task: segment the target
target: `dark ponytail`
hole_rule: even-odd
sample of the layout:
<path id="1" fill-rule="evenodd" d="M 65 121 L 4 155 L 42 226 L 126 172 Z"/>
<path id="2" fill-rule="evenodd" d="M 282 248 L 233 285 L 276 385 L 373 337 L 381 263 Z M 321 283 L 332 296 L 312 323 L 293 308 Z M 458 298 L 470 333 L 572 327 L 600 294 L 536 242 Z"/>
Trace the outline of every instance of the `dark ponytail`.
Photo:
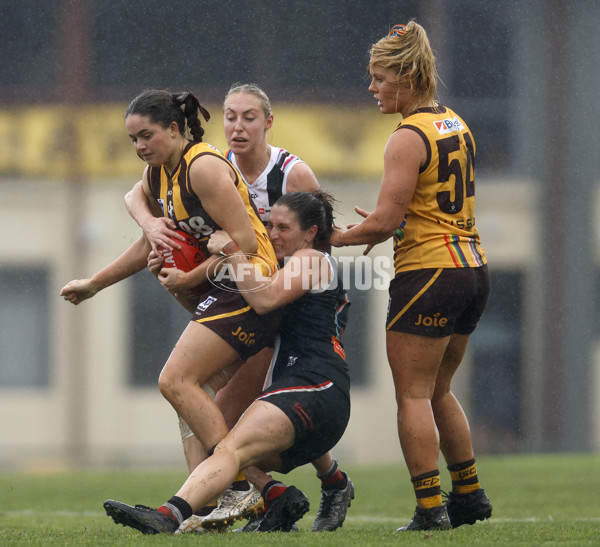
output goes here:
<path id="1" fill-rule="evenodd" d="M 210 118 L 210 114 L 199 102 L 195 95 L 190 92 L 174 93 L 164 90 L 146 90 L 135 98 L 130 104 L 125 113 L 125 118 L 132 114 L 147 116 L 153 123 L 157 123 L 166 128 L 173 122 L 177 123 L 180 133 L 185 136 L 186 125 L 194 142 L 201 142 L 204 132 L 198 115 L 199 111 L 207 122 Z"/>
<path id="2" fill-rule="evenodd" d="M 199 111 L 207 122 L 210 118 L 210 114 L 199 102 L 196 96 L 189 92 L 184 92 L 173 95 L 175 102 L 179 104 L 187 120 L 187 124 L 191 135 L 194 142 L 202 142 L 202 138 L 204 134 L 204 130 L 201 126 L 201 122 L 198 116 Z"/>
<path id="3" fill-rule="evenodd" d="M 328 193 L 321 190 L 316 190 L 309 193 L 305 192 L 295 192 L 281 196 L 277 201 L 275 205 L 284 205 L 296 214 L 302 230 L 306 230 L 315 224 L 318 230 L 313 243 L 313 248 L 321 250 L 329 250 L 329 241 L 333 231 L 334 219 L 334 211 L 333 206 L 335 199 Z"/>

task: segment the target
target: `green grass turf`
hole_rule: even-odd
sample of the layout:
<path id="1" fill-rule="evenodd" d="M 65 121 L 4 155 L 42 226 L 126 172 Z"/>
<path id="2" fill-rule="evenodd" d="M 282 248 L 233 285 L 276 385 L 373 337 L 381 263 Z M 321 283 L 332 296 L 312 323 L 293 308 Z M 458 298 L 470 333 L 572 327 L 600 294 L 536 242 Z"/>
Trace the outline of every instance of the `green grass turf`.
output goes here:
<path id="1" fill-rule="evenodd" d="M 595 486 L 600 479 L 600 456 L 593 454 L 566 454 L 484 457 L 478 459 L 479 476 L 495 508 L 491 521 L 440 533 L 395 533 L 396 528 L 407 523 L 414 510 L 414 498 L 406 469 L 403 465 L 380 467 L 351 466 L 346 468 L 356 486 L 356 496 L 343 528 L 333 533 L 311 533 L 310 527 L 319 503 L 319 484 L 311 468 L 298 469 L 287 476 L 274 476 L 303 489 L 311 501 L 311 510 L 299 523 L 300 533 L 183 535 L 145 536 L 134 530 L 115 525 L 104 513 L 101 502 L 108 497 L 128 503 L 157 506 L 172 496 L 185 478 L 184 471 L 114 471 L 43 474 L 0 473 L 0 545 L 181 545 L 202 543 L 213 545 L 298 545 L 349 546 L 413 544 L 442 545 L 532 545 L 549 544 L 572 545 L 600 545 L 600 504 Z M 449 476 L 442 471 L 442 487 L 449 490 Z"/>

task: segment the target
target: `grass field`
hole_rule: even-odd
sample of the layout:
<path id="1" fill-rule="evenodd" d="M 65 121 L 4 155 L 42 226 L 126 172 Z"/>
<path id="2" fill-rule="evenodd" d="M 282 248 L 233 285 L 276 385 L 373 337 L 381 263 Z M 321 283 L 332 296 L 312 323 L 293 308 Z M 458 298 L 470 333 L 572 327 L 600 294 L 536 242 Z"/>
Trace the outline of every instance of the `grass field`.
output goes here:
<path id="1" fill-rule="evenodd" d="M 115 525 L 102 509 L 103 499 L 112 498 L 131 504 L 139 503 L 156 506 L 167 500 L 177 489 L 185 477 L 184 472 L 146 471 L 112 471 L 51 474 L 0 474 L 0 545 L 183 545 L 203 543 L 213 545 L 295 545 L 352 546 L 412 544 L 443 545 L 531 545 L 550 544 L 573 545 L 600 545 L 600 503 L 596 497 L 600 480 L 600 455 L 577 454 L 483 457 L 478 460 L 480 477 L 494 506 L 492 520 L 440 533 L 395 533 L 396 528 L 407 523 L 414 511 L 414 499 L 406 470 L 402 465 L 385 467 L 346 467 L 355 484 L 356 496 L 343 528 L 333 533 L 311 533 L 310 527 L 319 503 L 318 481 L 310 469 L 304 468 L 279 478 L 304 490 L 311 501 L 311 510 L 299 523 L 299 533 L 185 535 L 145 536 L 134 530 Z M 442 472 L 443 488 L 449 486 L 448 473 Z"/>

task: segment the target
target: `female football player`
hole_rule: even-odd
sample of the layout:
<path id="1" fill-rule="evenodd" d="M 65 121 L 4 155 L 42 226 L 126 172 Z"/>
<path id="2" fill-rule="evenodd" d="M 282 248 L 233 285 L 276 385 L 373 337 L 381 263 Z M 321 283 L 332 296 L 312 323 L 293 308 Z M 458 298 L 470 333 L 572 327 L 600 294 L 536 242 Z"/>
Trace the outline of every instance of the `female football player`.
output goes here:
<path id="1" fill-rule="evenodd" d="M 202 142 L 203 130 L 198 115 L 202 114 L 208 120 L 208 114 L 192 93 L 175 94 L 164 90 L 149 90 L 133 99 L 125 115 L 125 126 L 139 156 L 148 164 L 143 176 L 143 190 L 154 213 L 170 218 L 178 228 L 197 238 L 200 244 L 206 247 L 209 235 L 220 228 L 226 229 L 241 250 L 254 255 L 253 261 L 261 267 L 264 275 L 270 275 L 277 268 L 277 261 L 264 227 L 251 204 L 247 188 L 236 169 L 212 146 Z M 258 316 L 237 292 L 223 290 L 210 285 L 201 296 L 192 320 L 179 339 L 161 373 L 159 380 L 160 390 L 208 451 L 228 432 L 222 413 L 204 388 L 221 372 L 232 370 L 267 345 L 272 346 L 278 320 L 275 314 Z M 117 268 L 114 263 L 102 271 L 113 282 L 141 268 L 140 258 L 151 249 L 146 240 L 142 239 L 116 261 L 117 266 L 124 262 L 126 267 Z M 76 283 L 67 285 L 60 293 L 74 304 L 97 291 L 88 281 L 87 288 Z M 261 503 L 260 494 L 251 492 L 247 508 L 258 508 Z M 206 278 L 208 269 L 214 259 L 210 258 L 195 270 Z M 187 137 L 188 130 L 193 140 Z"/>
<path id="2" fill-rule="evenodd" d="M 268 223 L 271 207 L 281 195 L 297 191 L 309 192 L 319 188 L 318 182 L 310 167 L 299 158 L 284 149 L 268 144 L 268 134 L 274 119 L 269 98 L 257 84 L 233 84 L 224 99 L 224 130 L 229 149 L 225 155 L 239 171 L 249 190 L 250 195 L 263 222 Z M 328 452 L 313 462 L 321 482 L 322 493 L 320 506 L 313 525 L 313 531 L 334 530 L 343 525 L 347 510 L 354 495 L 354 486 L 345 473 L 339 469 L 337 461 Z M 272 349 L 267 348 L 247 360 L 216 396 L 216 402 L 225 417 L 227 425 L 231 428 L 262 389 L 267 369 L 271 359 Z M 173 245 L 173 238 L 178 239 L 177 234 L 170 229 L 176 227 L 170 219 L 151 215 L 139 182 L 125 198 L 131 215 L 143 229 L 154 249 Z M 156 258 L 152 264 L 160 269 L 159 279 L 164 286 L 175 294 L 191 290 L 204 280 L 202 271 L 184 272 L 176 269 L 160 268 L 160 254 L 155 253 Z M 203 449 L 183 422 L 181 426 L 184 450 L 190 471 L 205 457 Z M 212 514 L 206 524 L 231 521 L 231 504 L 226 498 Z M 252 480 L 259 485 L 265 484 L 266 477 L 253 475 Z"/>
<path id="3" fill-rule="evenodd" d="M 331 449 L 341 437 L 347 425 L 350 409 L 348 372 L 341 340 L 341 316 L 347 305 L 346 294 L 334 275 L 330 257 L 319 249 L 327 245 L 332 228 L 333 214 L 330 196 L 318 191 L 314 195 L 300 192 L 283 195 L 273 207 L 267 228 L 279 260 L 289 257 L 284 267 L 276 273 L 271 284 L 259 290 L 252 290 L 264 283 L 253 272 L 236 283 L 249 305 L 262 314 L 284 307 L 282 325 L 273 362 L 269 387 L 252 403 L 226 438 L 218 444 L 212 455 L 197 467 L 174 497 L 157 509 L 127 505 L 111 499 L 104 502 L 105 509 L 115 522 L 135 528 L 145 533 L 173 533 L 194 511 L 215 499 L 225 490 L 239 471 L 250 465 L 258 465 L 263 471 L 275 470 L 285 473 L 316 458 Z M 308 509 L 308 499 L 292 486 L 270 498 L 275 485 L 268 484 L 262 493 L 270 507 L 257 526 L 257 531 L 288 530 Z M 211 236 L 209 249 L 234 266 L 246 264 L 247 258 L 224 231 Z"/>
<path id="4" fill-rule="evenodd" d="M 398 406 L 398 429 L 401 446 L 417 499 L 417 506 L 412 522 L 399 530 L 447 529 L 489 518 L 492 507 L 478 479 L 469 426 L 463 410 L 450 389 L 451 380 L 465 353 L 470 333 L 474 330 L 487 302 L 490 286 L 486 257 L 475 224 L 474 206 L 475 196 L 474 170 L 475 144 L 469 128 L 458 115 L 435 101 L 437 71 L 425 29 L 412 20 L 408 25 L 397 25 L 371 48 L 368 68 L 371 79 L 370 89 L 382 114 L 402 114 L 402 121 L 387 142 L 384 155 L 384 171 L 375 210 L 370 213 L 357 208 L 364 220 L 353 227 L 340 227 L 331 239 L 335 246 L 368 244 L 368 248 L 393 236 L 394 240 L 395 279 L 391 283 L 387 322 L 387 353 L 395 387 Z M 438 462 L 440 448 L 452 477 L 452 487 L 447 504 L 442 503 Z"/>

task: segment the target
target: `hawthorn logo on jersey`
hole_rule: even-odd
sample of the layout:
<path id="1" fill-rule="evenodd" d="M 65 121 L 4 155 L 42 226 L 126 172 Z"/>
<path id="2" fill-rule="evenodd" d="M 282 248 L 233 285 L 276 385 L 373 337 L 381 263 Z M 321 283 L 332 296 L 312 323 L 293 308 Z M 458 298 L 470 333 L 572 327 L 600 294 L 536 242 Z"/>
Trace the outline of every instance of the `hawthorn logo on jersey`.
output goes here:
<path id="1" fill-rule="evenodd" d="M 453 119 L 448 119 L 436 121 L 432 122 L 440 135 L 451 133 L 456 131 L 460 131 L 464 129 L 464 127 L 456 115 Z"/>

